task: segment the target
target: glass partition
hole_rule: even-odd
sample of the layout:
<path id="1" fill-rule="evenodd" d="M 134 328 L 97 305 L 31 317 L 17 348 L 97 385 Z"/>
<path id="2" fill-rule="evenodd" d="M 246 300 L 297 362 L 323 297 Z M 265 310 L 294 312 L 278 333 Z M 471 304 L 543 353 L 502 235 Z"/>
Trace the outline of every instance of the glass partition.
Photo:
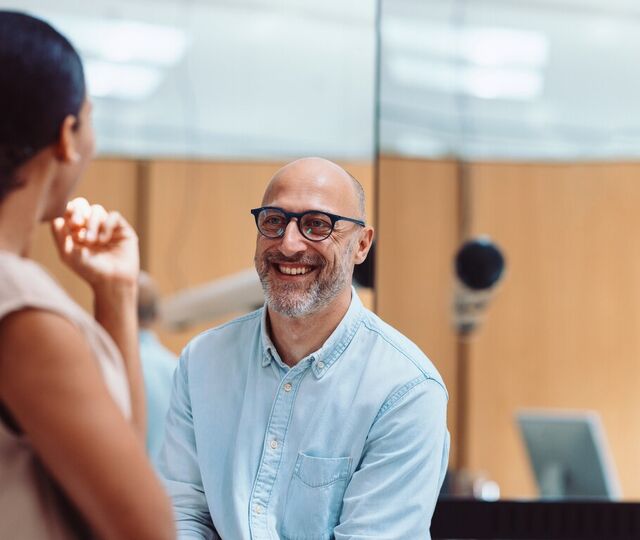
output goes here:
<path id="1" fill-rule="evenodd" d="M 162 0 L 109 1 L 97 0 L 82 4 L 70 1 L 10 0 L 5 6 L 29 10 L 51 21 L 69 37 L 83 55 L 92 100 L 100 154 L 154 157 L 163 156 L 226 159 L 278 159 L 317 154 L 340 159 L 369 161 L 373 153 L 374 3 L 368 0 L 359 0 L 346 3 L 333 0 L 325 2 L 266 0 L 226 2 Z"/>
<path id="2" fill-rule="evenodd" d="M 380 132 L 382 152 L 411 156 L 433 158 L 452 156 L 469 159 L 567 160 L 627 159 L 639 156 L 640 112 L 633 105 L 640 89 L 640 78 L 633 68 L 640 45 L 637 4 L 622 0 L 605 4 L 595 1 L 580 2 L 569 0 L 528 2 L 447 0 L 443 1 L 383 0 L 381 72 Z"/>
<path id="3" fill-rule="evenodd" d="M 636 387 L 640 373 L 638 329 L 640 318 L 640 253 L 632 240 L 640 229 L 640 109 L 636 105 L 640 81 L 635 65 L 640 48 L 639 6 L 626 0 L 607 2 L 562 0 L 529 2 L 448 0 L 444 1 L 382 0 L 380 61 L 377 304 L 381 316 L 404 331 L 428 353 L 445 377 L 450 392 L 449 423 L 453 440 L 450 491 L 484 497 L 537 497 L 541 491 L 548 494 L 550 484 L 567 493 L 567 482 L 597 481 L 593 478 L 571 478 L 571 466 L 580 465 L 582 476 L 606 471 L 604 483 L 617 488 L 598 495 L 640 499 L 640 482 L 637 477 L 640 431 L 634 416 L 640 405 Z M 502 280 L 482 295 L 462 282 L 453 262 L 464 241 L 490 241 L 500 248 L 507 266 Z M 553 425 L 536 432 L 527 445 L 521 419 L 533 416 L 557 423 L 567 417 L 581 426 L 582 439 L 563 429 L 568 439 L 559 441 Z M 476 331 L 462 336 L 452 325 L 463 306 L 481 310 Z M 593 444 L 596 460 L 590 466 L 578 461 Z M 570 446 L 574 457 L 554 457 L 556 449 Z"/>
<path id="4" fill-rule="evenodd" d="M 191 335 L 262 303 L 261 290 L 252 269 L 256 230 L 249 209 L 259 205 L 266 182 L 281 165 L 300 156 L 319 155 L 339 162 L 361 181 L 367 194 L 369 220 L 374 220 L 373 158 L 374 154 L 375 2 L 368 0 L 315 2 L 294 0 L 185 1 L 177 0 L 98 0 L 82 3 L 65 0 L 7 0 L 4 7 L 25 10 L 45 18 L 67 35 L 84 59 L 99 152 L 78 192 L 89 199 L 120 209 L 139 231 L 143 267 L 155 277 L 166 299 L 197 289 L 201 303 L 192 304 L 194 296 L 186 296 L 188 318 L 166 315 L 170 326 L 161 336 L 178 353 Z M 59 266 L 46 231 L 41 232 L 33 251 L 86 307 L 91 306 L 90 293 Z M 361 291 L 366 304 L 373 306 L 373 294 L 370 288 Z M 241 302 L 234 286 L 253 294 Z M 167 303 L 170 312 L 184 305 Z"/>

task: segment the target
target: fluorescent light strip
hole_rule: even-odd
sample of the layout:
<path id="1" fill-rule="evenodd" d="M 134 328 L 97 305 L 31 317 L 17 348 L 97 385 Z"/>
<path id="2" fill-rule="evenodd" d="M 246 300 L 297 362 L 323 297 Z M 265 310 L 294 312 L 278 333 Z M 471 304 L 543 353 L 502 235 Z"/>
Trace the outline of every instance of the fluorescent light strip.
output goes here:
<path id="1" fill-rule="evenodd" d="M 543 91 L 543 77 L 540 71 L 534 69 L 483 67 L 456 65 L 452 63 L 431 61 L 401 56 L 393 59 L 389 64 L 388 69 L 392 78 L 401 84 L 420 87 L 452 94 L 461 93 L 484 99 L 498 99 L 531 100 L 540 96 Z"/>
<path id="2" fill-rule="evenodd" d="M 496 27 L 483 27 L 473 26 L 457 27 L 447 23 L 424 22 L 396 19 L 391 19 L 382 22 L 382 38 L 385 45 L 397 51 L 414 52 L 448 59 L 458 59 L 481 66 L 506 66 L 541 67 L 547 64 L 549 53 L 549 42 L 547 37 L 540 32 Z"/>
<path id="3" fill-rule="evenodd" d="M 122 19 L 111 19 L 61 15 L 49 17 L 53 23 L 62 30 L 85 56 L 113 62 L 147 64 L 161 66 L 171 66 L 180 61 L 185 55 L 188 45 L 187 35 L 184 30 L 174 27 Z"/>
<path id="4" fill-rule="evenodd" d="M 162 69 L 146 66 L 139 66 L 95 60 L 86 60 L 85 65 L 85 72 L 89 92 L 93 97 L 111 98 L 127 100 L 141 100 L 148 97 L 154 93 L 160 84 L 164 74 Z"/>

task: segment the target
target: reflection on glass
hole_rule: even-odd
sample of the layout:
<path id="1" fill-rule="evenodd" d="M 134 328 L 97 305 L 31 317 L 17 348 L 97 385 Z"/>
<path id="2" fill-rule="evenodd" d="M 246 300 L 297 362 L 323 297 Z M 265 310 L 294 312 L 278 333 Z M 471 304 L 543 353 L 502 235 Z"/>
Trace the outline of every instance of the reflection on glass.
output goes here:
<path id="1" fill-rule="evenodd" d="M 337 160 L 364 161 L 372 160 L 375 50 L 375 3 L 369 0 L 315 2 L 270 0 L 217 2 L 95 0 L 86 6 L 51 0 L 8 0 L 4 6 L 31 10 L 59 27 L 77 46 L 85 62 L 89 88 L 95 102 L 94 115 L 100 154 L 140 157 L 156 156 L 266 160 L 318 154 Z"/>
<path id="2" fill-rule="evenodd" d="M 640 88 L 640 80 L 628 66 L 633 66 L 640 46 L 639 24 L 632 4 L 617 10 L 603 10 L 568 3 L 483 3 L 461 0 L 429 1 L 400 0 L 396 2 L 383 1 L 381 67 L 381 147 L 384 152 L 423 157 L 456 156 L 471 159 L 590 159 L 640 156 L 640 112 L 629 104 L 634 102 Z"/>
<path id="3" fill-rule="evenodd" d="M 486 482 L 496 482 L 503 498 L 534 498 L 541 493 L 515 418 L 521 409 L 544 409 L 559 416 L 592 410 L 600 416 L 621 486 L 605 494 L 640 499 L 640 483 L 636 478 L 640 432 L 637 424 L 640 341 L 636 339 L 640 318 L 640 253 L 630 240 L 640 229 L 640 110 L 636 105 L 640 84 L 635 68 L 640 45 L 638 8 L 633 2 L 507 2 L 382 0 L 380 72 L 379 239 L 376 295 L 380 315 L 425 349 L 442 373 L 450 391 L 449 423 L 452 434 L 450 493 L 481 495 Z M 451 256 L 462 242 L 486 233 L 502 247 L 510 264 L 486 322 L 472 339 L 461 343 L 450 326 L 453 291 Z M 551 467 L 544 483 L 560 484 L 572 495 L 560 467 Z M 563 442 L 578 462 L 587 445 Z M 421 230 L 420 242 L 407 242 L 398 231 Z"/>

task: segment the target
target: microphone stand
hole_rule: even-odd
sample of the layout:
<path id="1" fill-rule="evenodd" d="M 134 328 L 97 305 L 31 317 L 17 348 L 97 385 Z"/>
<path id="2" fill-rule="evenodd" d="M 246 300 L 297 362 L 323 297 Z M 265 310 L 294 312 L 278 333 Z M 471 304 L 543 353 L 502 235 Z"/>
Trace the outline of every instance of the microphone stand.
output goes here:
<path id="1" fill-rule="evenodd" d="M 457 398 L 455 419 L 456 417 L 456 425 L 457 449 L 455 463 L 455 469 L 460 470 L 469 468 L 468 442 L 469 420 L 469 371 L 470 365 L 469 358 L 470 354 L 469 340 L 463 335 L 458 332 L 456 347 L 457 364 L 456 375 L 456 386 Z"/>

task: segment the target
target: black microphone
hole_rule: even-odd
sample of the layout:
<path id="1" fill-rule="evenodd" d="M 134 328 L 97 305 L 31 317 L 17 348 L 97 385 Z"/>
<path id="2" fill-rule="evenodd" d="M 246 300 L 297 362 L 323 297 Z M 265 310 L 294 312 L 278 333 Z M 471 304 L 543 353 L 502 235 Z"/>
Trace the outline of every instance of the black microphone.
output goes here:
<path id="1" fill-rule="evenodd" d="M 495 293 L 498 285 L 503 277 L 505 268 L 505 259 L 500 249 L 486 236 L 480 236 L 465 242 L 457 252 L 454 263 L 456 280 L 456 286 L 453 309 L 454 325 L 459 335 L 468 337 L 481 323 L 488 304 Z"/>

